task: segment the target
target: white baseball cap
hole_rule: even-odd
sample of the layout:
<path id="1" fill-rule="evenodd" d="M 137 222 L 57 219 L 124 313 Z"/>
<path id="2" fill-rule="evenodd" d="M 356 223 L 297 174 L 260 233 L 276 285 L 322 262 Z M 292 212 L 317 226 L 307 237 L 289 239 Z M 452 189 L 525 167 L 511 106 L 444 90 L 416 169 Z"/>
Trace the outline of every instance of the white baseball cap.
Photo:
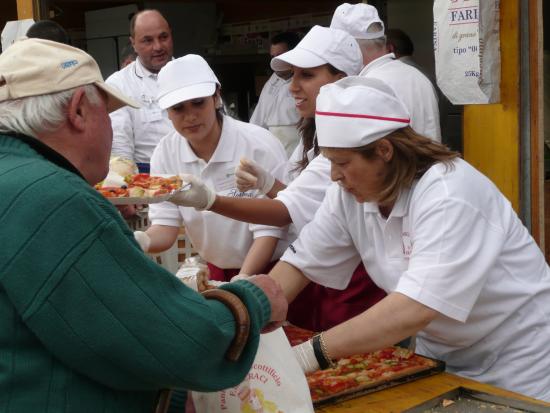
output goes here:
<path id="1" fill-rule="evenodd" d="M 189 54 L 179 58 L 170 61 L 159 71 L 158 78 L 159 91 L 157 97 L 159 105 L 161 109 L 166 109 L 184 101 L 213 95 L 216 89 L 216 85 L 221 86 L 216 76 L 206 61 L 201 56 L 193 54 Z"/>
<path id="2" fill-rule="evenodd" d="M 16 42 L 0 55 L 0 102 L 5 101 L 60 92 L 81 86 L 92 84 L 104 91 L 107 96 L 107 110 L 111 112 L 127 105 L 139 109 L 139 104 L 115 88 L 105 83 L 97 63 L 90 55 L 80 49 L 62 43 L 36 38 L 25 38 Z"/>
<path id="3" fill-rule="evenodd" d="M 357 39 L 376 39 L 384 36 L 384 25 L 378 14 L 377 10 L 374 6 L 362 3 L 354 4 L 344 3 L 336 8 L 331 21 L 330 28 L 344 30 Z M 368 28 L 374 23 L 380 23 L 382 27 L 381 30 L 374 32 L 367 32 Z"/>
<path id="4" fill-rule="evenodd" d="M 321 66 L 327 63 L 342 71 L 348 75 L 356 75 L 362 70 L 362 55 L 359 47 L 356 41 L 346 31 L 317 26 L 313 27 L 299 43 L 295 48 L 280 55 L 275 57 L 271 61 L 271 68 L 275 71 L 281 71 L 288 70 L 293 66 L 301 68 L 309 68 Z"/>
<path id="5" fill-rule="evenodd" d="M 355 148 L 369 144 L 389 134 L 410 124 L 410 116 L 408 111 L 389 86 L 381 80 L 359 76 L 351 76 L 321 87 L 316 103 L 316 111 L 315 120 L 318 142 L 320 147 L 343 148 Z"/>

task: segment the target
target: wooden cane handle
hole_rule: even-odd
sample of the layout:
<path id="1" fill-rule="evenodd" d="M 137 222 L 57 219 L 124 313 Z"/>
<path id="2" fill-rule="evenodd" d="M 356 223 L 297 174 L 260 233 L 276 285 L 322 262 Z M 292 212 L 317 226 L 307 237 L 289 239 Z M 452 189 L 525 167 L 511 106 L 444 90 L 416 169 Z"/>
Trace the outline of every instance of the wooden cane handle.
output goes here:
<path id="1" fill-rule="evenodd" d="M 206 290 L 201 293 L 206 299 L 214 299 L 220 301 L 229 308 L 235 318 L 236 328 L 235 336 L 225 355 L 226 358 L 231 361 L 237 361 L 240 357 L 248 339 L 250 327 L 250 322 L 248 310 L 238 296 L 228 291 L 215 288 L 215 289 Z M 167 413 L 170 403 L 172 392 L 170 389 L 160 391 L 159 400 L 156 406 L 155 413 Z"/>
<path id="2" fill-rule="evenodd" d="M 235 319 L 235 323 L 236 327 L 235 336 L 225 355 L 226 358 L 231 361 L 237 361 L 240 357 L 248 340 L 250 329 L 250 320 L 248 310 L 238 296 L 229 291 L 221 289 L 211 289 L 200 293 L 207 299 L 214 299 L 220 301 L 230 309 Z"/>
<path id="3" fill-rule="evenodd" d="M 170 389 L 165 389 L 160 391 L 158 403 L 157 402 L 156 408 L 154 413 L 167 413 L 170 405 L 170 401 L 172 394 L 172 390 Z"/>

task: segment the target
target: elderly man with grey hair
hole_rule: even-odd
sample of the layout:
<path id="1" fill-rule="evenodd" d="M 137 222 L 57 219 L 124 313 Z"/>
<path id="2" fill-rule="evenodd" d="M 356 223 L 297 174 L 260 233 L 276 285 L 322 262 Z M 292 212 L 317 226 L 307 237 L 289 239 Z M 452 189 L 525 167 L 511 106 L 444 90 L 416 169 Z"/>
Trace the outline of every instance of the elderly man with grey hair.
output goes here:
<path id="1" fill-rule="evenodd" d="M 104 82 L 96 62 L 84 52 L 70 46 L 42 39 L 26 39 L 14 44 L 0 56 L 0 218 L 1 225 L 0 282 L 0 411 L 14 413 L 48 411 L 79 412 L 153 412 L 161 388 L 180 388 L 214 392 L 240 383 L 251 367 L 258 345 L 260 331 L 285 319 L 287 305 L 279 286 L 266 275 L 233 283 L 204 296 L 187 287 L 172 275 L 145 256 L 116 209 L 91 186 L 107 175 L 112 138 L 109 112 L 135 103 Z"/>
<path id="2" fill-rule="evenodd" d="M 362 52 L 364 68 L 359 75 L 372 78 L 377 78 L 388 84 L 408 109 L 411 117 L 411 126 L 415 131 L 436 141 L 441 142 L 440 121 L 438 103 L 436 92 L 430 80 L 417 69 L 396 59 L 394 53 L 387 53 L 386 40 L 384 32 L 384 25 L 375 7 L 364 3 L 352 4 L 344 3 L 337 7 L 333 16 L 330 27 L 346 31 L 356 39 Z"/>

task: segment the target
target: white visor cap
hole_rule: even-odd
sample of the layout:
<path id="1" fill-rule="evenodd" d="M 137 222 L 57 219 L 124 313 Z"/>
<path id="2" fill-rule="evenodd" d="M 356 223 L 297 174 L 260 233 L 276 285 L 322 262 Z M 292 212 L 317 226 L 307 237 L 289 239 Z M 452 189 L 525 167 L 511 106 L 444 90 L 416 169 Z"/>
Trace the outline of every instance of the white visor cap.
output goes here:
<path id="1" fill-rule="evenodd" d="M 331 21 L 330 28 L 344 30 L 357 39 L 376 39 L 384 36 L 384 25 L 378 14 L 377 9 L 373 6 L 364 3 L 354 4 L 344 3 L 336 8 Z M 374 32 L 367 32 L 368 28 L 374 23 L 380 23 L 382 28 L 378 31 Z"/>
<path id="2" fill-rule="evenodd" d="M 157 97 L 159 105 L 161 109 L 166 109 L 184 101 L 202 97 L 212 96 L 216 89 L 216 85 L 220 86 L 218 79 L 206 61 L 201 56 L 193 54 L 189 54 L 179 58 L 168 62 L 160 71 L 158 75 L 158 81 L 159 89 Z"/>
<path id="3" fill-rule="evenodd" d="M 321 66 L 327 63 L 342 71 L 348 75 L 356 75 L 362 70 L 362 55 L 356 40 L 345 31 L 318 26 L 314 26 L 298 44 L 295 48 L 280 55 L 271 60 L 271 68 L 275 71 L 283 71 L 291 69 L 291 65 L 301 68 L 311 68 Z"/>
<path id="4" fill-rule="evenodd" d="M 322 87 L 316 101 L 316 111 L 315 120 L 319 147 L 342 148 L 355 148 L 367 145 L 389 134 L 410 124 L 410 116 L 408 111 L 389 86 L 381 80 L 359 76 L 351 76 Z"/>

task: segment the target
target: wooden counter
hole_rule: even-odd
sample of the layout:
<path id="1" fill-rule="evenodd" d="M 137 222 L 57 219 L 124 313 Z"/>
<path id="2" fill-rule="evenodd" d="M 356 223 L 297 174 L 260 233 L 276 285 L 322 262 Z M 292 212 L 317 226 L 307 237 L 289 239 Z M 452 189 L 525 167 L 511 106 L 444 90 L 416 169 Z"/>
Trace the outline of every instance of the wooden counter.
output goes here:
<path id="1" fill-rule="evenodd" d="M 501 396 L 525 400 L 547 406 L 550 413 L 550 404 L 492 386 L 447 373 L 439 374 L 387 389 L 333 405 L 325 406 L 315 409 L 316 413 L 397 413 L 415 406 L 442 394 L 461 386 Z"/>

